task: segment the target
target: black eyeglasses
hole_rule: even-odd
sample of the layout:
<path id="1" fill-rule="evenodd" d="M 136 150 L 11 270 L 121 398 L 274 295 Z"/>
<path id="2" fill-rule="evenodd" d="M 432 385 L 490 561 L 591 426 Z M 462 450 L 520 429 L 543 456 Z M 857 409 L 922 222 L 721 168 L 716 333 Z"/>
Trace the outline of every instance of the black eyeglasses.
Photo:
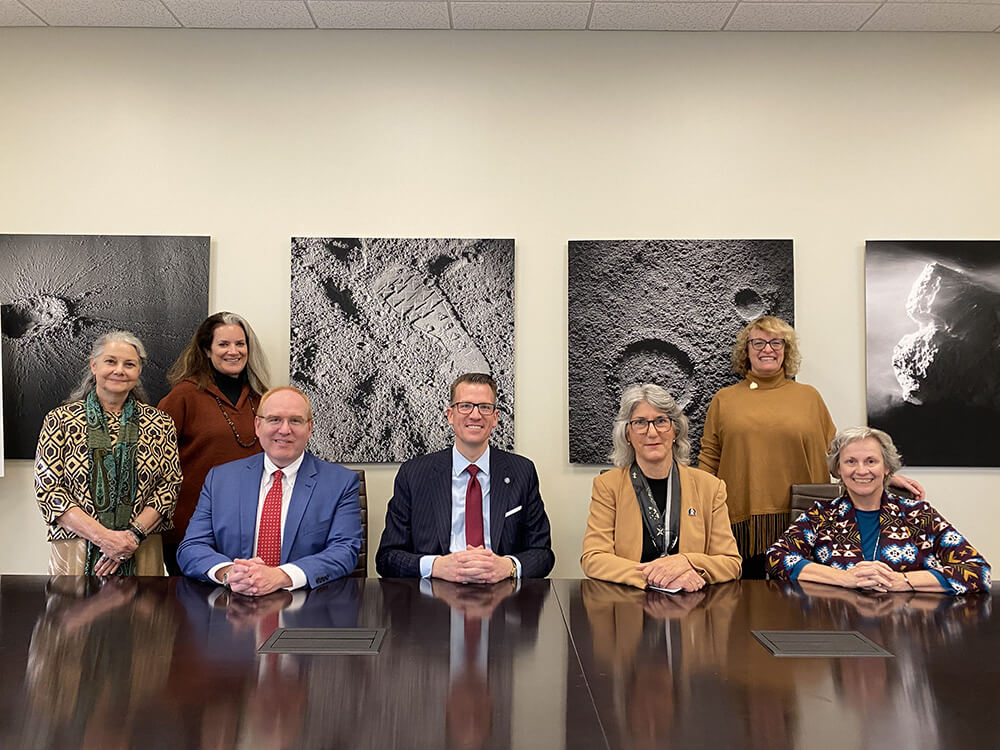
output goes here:
<path id="1" fill-rule="evenodd" d="M 635 432 L 644 433 L 648 432 L 649 425 L 653 425 L 657 432 L 665 432 L 673 422 L 669 419 L 664 417 L 658 417 L 652 420 L 643 418 L 639 418 L 626 422 Z"/>
<path id="2" fill-rule="evenodd" d="M 473 409 L 478 409 L 479 413 L 484 416 L 489 416 L 493 414 L 496 409 L 496 405 L 492 403 L 455 402 L 451 404 L 451 407 L 456 409 L 461 415 L 468 415 L 472 413 Z"/>
<path id="3" fill-rule="evenodd" d="M 783 350 L 786 342 L 781 338 L 777 338 L 769 340 L 756 338 L 748 340 L 749 345 L 756 351 L 762 351 L 768 344 L 775 353 Z"/>

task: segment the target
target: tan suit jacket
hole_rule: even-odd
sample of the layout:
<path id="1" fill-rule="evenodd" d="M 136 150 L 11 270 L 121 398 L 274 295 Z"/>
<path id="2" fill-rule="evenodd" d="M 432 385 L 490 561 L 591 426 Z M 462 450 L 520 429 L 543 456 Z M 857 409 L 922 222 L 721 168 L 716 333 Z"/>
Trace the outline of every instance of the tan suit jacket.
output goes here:
<path id="1" fill-rule="evenodd" d="M 643 575 L 635 569 L 641 558 L 643 539 L 643 524 L 641 512 L 627 469 L 615 468 L 594 479 L 587 528 L 584 538 L 581 566 L 588 577 L 645 588 L 646 584 Z M 731 528 L 726 500 L 725 482 L 705 472 L 685 466 L 679 466 L 682 499 L 678 553 L 685 556 L 695 570 L 709 583 L 717 583 L 740 578 L 741 560 Z"/>

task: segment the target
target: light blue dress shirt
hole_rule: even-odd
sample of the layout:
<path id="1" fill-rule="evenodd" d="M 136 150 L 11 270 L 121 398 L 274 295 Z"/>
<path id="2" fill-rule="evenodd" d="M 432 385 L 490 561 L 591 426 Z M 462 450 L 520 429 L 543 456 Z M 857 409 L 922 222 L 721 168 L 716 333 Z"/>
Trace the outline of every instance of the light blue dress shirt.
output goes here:
<path id="1" fill-rule="evenodd" d="M 451 490 L 452 497 L 451 510 L 451 530 L 449 552 L 456 552 L 467 548 L 465 529 L 466 523 L 466 495 L 470 476 L 467 470 L 470 463 L 475 464 L 480 470 L 477 476 L 482 492 L 483 531 L 485 548 L 492 550 L 490 527 L 490 470 L 489 465 L 490 449 L 489 444 L 481 456 L 475 462 L 470 462 L 453 445 L 452 454 Z M 430 577 L 434 561 L 437 555 L 425 555 L 420 558 L 420 572 L 422 577 Z M 508 556 L 515 564 L 518 579 L 521 575 L 521 566 L 516 557 Z"/>

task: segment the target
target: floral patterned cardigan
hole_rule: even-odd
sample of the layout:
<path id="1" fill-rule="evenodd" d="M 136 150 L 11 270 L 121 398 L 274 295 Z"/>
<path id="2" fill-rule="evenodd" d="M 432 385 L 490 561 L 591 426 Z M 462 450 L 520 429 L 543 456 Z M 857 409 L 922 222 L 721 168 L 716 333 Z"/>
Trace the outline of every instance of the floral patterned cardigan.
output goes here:
<path id="1" fill-rule="evenodd" d="M 967 540 L 926 501 L 911 500 L 884 492 L 879 513 L 879 531 L 875 559 L 884 562 L 897 572 L 928 570 L 936 574 L 949 594 L 990 590 L 991 570 L 987 562 Z M 864 559 L 861 547 L 861 537 L 854 506 L 847 494 L 836 499 L 816 502 L 808 511 L 801 514 L 766 553 L 767 569 L 771 578 L 782 580 L 796 579 L 803 562 L 813 562 L 839 569 L 849 569 Z"/>

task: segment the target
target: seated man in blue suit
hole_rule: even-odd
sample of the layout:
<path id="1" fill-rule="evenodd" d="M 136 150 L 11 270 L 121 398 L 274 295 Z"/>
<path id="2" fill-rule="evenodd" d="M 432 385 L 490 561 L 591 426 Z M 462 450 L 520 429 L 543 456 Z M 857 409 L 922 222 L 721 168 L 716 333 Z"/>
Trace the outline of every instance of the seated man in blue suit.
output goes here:
<path id="1" fill-rule="evenodd" d="M 489 436 L 499 420 L 496 408 L 497 385 L 489 374 L 471 373 L 459 376 L 452 384 L 446 417 L 454 432 L 454 447 L 412 459 L 400 467 L 387 509 L 385 527 L 376 557 L 376 570 L 383 577 L 434 577 L 461 583 L 495 583 L 506 578 L 545 577 L 554 565 L 549 523 L 539 492 L 538 477 L 531 460 L 489 446 Z"/>
<path id="2" fill-rule="evenodd" d="M 216 467 L 208 473 L 197 506 L 178 550 L 178 563 L 186 576 L 229 586 L 234 592 L 252 596 L 265 595 L 279 589 L 314 587 L 353 572 L 361 544 L 359 480 L 355 471 L 318 459 L 304 450 L 313 428 L 311 408 L 306 394 L 294 387 L 280 387 L 263 394 L 254 425 L 263 453 Z"/>

